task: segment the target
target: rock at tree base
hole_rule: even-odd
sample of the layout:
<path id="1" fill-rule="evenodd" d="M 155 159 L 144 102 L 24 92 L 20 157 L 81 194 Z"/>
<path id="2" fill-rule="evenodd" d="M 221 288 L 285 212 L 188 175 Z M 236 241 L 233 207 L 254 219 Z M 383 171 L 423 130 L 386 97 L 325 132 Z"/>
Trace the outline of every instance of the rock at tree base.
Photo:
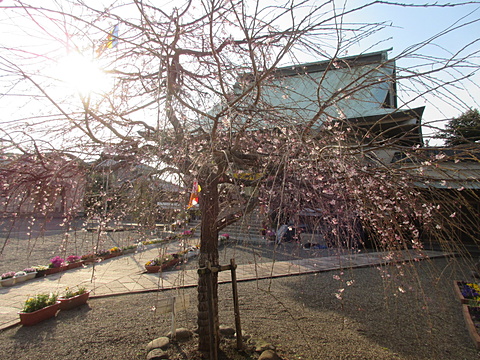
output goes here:
<path id="1" fill-rule="evenodd" d="M 162 350 L 158 348 L 156 349 L 154 349 L 147 353 L 147 360 L 162 360 L 169 359 L 169 357 L 167 353 Z"/>
<path id="2" fill-rule="evenodd" d="M 281 360 L 281 358 L 277 355 L 275 351 L 271 350 L 265 350 L 260 356 L 258 359 L 259 360 Z"/>
<path id="3" fill-rule="evenodd" d="M 179 341 L 183 340 L 187 340 L 191 338 L 193 336 L 193 332 L 185 328 L 177 328 L 175 332 L 175 339 Z M 167 334 L 167 337 L 172 338 L 172 336 L 171 332 Z"/>
<path id="4" fill-rule="evenodd" d="M 146 350 L 149 352 L 154 349 L 158 349 L 156 348 L 162 349 L 166 348 L 170 343 L 170 339 L 167 337 L 159 337 L 159 338 L 152 340 L 147 346 Z"/>

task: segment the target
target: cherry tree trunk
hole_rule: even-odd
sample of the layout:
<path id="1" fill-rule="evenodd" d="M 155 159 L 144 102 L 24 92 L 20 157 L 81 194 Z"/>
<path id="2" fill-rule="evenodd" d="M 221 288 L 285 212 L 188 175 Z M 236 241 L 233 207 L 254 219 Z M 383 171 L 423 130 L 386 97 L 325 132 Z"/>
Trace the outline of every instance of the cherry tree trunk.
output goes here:
<path id="1" fill-rule="evenodd" d="M 218 272 L 210 273 L 200 272 L 198 282 L 198 318 L 199 350 L 203 352 L 210 352 L 212 345 L 217 350 L 219 345 L 219 334 L 218 330 L 219 326 L 218 311 Z M 208 262 L 212 266 L 218 266 L 219 257 L 218 252 L 218 234 L 216 221 L 219 213 L 219 195 L 216 181 L 209 183 L 200 183 L 202 189 L 200 194 L 199 203 L 202 216 L 201 227 L 199 268 L 205 268 Z M 212 313 L 214 337 L 212 337 L 210 326 L 209 306 Z M 208 277 L 211 276 L 211 281 Z"/>

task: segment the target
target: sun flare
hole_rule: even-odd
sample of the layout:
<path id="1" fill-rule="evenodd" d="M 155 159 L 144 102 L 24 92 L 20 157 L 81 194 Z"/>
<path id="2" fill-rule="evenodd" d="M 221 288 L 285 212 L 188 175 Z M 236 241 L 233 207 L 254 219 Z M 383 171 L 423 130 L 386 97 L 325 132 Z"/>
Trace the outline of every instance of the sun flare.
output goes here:
<path id="1" fill-rule="evenodd" d="M 83 56 L 77 53 L 72 53 L 58 61 L 58 67 L 56 70 L 57 77 L 60 80 L 70 88 L 84 95 L 92 93 L 103 93 L 109 90 L 111 81 L 105 72 L 94 61 Z"/>

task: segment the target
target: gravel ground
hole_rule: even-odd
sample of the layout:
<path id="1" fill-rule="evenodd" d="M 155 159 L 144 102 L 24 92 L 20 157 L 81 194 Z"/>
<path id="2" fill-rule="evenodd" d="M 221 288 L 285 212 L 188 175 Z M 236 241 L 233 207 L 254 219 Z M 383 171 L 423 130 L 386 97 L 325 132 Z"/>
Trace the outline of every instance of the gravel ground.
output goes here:
<path id="1" fill-rule="evenodd" d="M 478 359 L 480 355 L 474 348 L 466 330 L 459 303 L 453 295 L 452 279 L 460 278 L 463 269 L 459 260 L 442 259 L 416 263 L 402 268 L 390 267 L 380 270 L 375 268 L 345 269 L 342 275 L 339 271 L 277 279 L 239 283 L 242 329 L 253 336 L 262 338 L 274 344 L 283 359 L 393 359 Z M 89 305 L 67 312 L 60 312 L 56 318 L 31 327 L 16 327 L 0 332 L 0 353 L 7 354 L 5 359 L 136 359 L 146 359 L 145 347 L 152 339 L 165 335 L 170 329 L 170 316 L 153 312 L 158 299 L 169 296 L 171 292 L 129 295 L 90 300 Z M 226 325 L 234 327 L 231 285 L 219 285 L 220 322 Z M 177 315 L 177 326 L 195 329 L 196 310 L 194 304 Z M 193 303 L 196 295 L 194 288 L 179 291 L 189 294 Z M 334 296 L 341 288 L 345 289 L 340 300 Z M 349 287 L 345 282 L 355 280 Z"/>
<path id="2" fill-rule="evenodd" d="M 449 258 L 376 268 L 346 269 L 316 274 L 239 283 L 240 309 L 243 330 L 254 337 L 260 337 L 276 345 L 278 353 L 286 360 L 301 359 L 315 360 L 326 359 L 480 359 L 480 353 L 475 349 L 464 324 L 460 304 L 453 293 L 453 280 L 470 280 L 470 266 L 461 258 Z M 0 332 L 0 351 L 2 358 L 16 360 L 45 359 L 145 359 L 147 342 L 169 332 L 171 324 L 171 316 L 154 312 L 158 300 L 174 293 L 170 292 L 135 294 L 90 300 L 89 305 L 67 312 L 60 312 L 56 318 L 31 327 L 14 327 Z M 241 244 L 223 245 L 220 252 L 222 265 L 234 256 L 237 263 L 270 260 L 273 256 L 278 260 L 305 256 L 324 255 L 335 250 L 306 251 L 292 243 L 274 250 L 272 245 L 256 246 Z M 234 327 L 231 284 L 219 285 L 220 323 Z M 178 313 L 176 326 L 194 329 L 196 325 L 196 288 L 177 291 L 189 294 L 192 304 L 187 310 Z M 55 248 L 61 236 L 54 234 L 41 241 L 45 249 Z M 6 267 L 19 263 L 26 255 L 21 246 L 16 246 L 16 262 L 5 262 Z M 188 266 L 196 266 L 193 260 Z"/>

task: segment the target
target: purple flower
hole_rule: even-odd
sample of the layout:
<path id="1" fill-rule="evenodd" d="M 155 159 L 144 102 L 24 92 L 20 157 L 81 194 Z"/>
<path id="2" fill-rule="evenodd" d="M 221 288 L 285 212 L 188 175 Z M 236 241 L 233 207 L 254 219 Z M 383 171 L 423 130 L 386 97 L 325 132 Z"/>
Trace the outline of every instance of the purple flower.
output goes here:
<path id="1" fill-rule="evenodd" d="M 50 264 L 52 268 L 56 268 L 61 267 L 64 262 L 64 259 L 59 256 L 55 256 L 54 258 L 50 259 Z"/>

